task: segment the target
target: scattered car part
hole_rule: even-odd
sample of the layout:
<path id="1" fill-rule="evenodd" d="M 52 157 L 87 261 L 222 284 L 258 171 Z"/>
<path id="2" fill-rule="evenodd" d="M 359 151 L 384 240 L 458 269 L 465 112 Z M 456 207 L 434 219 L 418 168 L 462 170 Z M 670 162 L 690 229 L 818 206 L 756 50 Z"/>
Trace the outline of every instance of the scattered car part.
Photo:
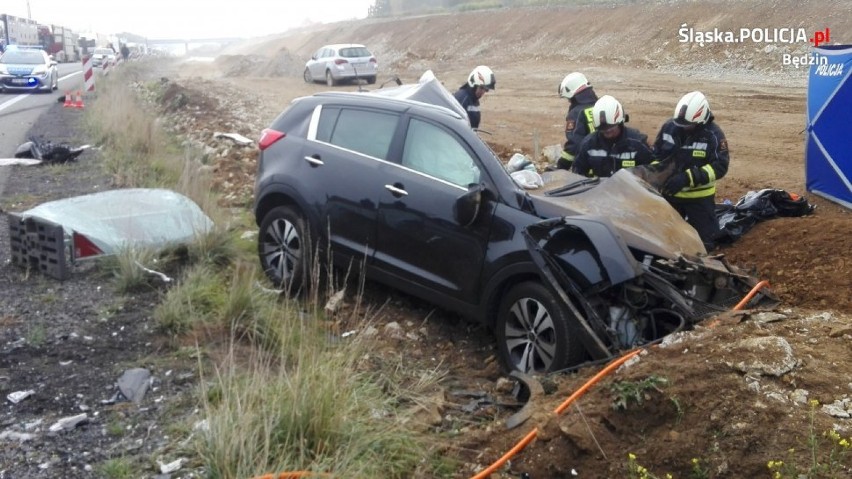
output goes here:
<path id="1" fill-rule="evenodd" d="M 66 279 L 70 273 L 70 266 L 79 260 L 115 254 L 126 248 L 158 248 L 172 244 L 190 242 L 198 235 L 209 232 L 214 224 L 192 200 L 176 192 L 163 189 L 118 189 L 44 203 L 24 212 L 9 214 L 9 230 L 12 262 L 22 267 L 31 267 L 57 279 Z"/>

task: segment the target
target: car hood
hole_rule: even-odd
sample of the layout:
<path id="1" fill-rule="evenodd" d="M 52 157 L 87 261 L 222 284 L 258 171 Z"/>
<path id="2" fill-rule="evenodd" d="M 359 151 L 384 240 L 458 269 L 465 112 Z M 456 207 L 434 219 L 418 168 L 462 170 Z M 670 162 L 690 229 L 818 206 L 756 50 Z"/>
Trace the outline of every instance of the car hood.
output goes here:
<path id="1" fill-rule="evenodd" d="M 622 169 L 609 178 L 602 178 L 595 184 L 593 180 L 562 170 L 543 173 L 544 187 L 533 190 L 527 190 L 537 213 L 545 217 L 585 215 L 606 217 L 615 225 L 628 246 L 654 255 L 673 259 L 680 255 L 705 255 L 707 251 L 697 233 L 650 185 L 627 169 Z M 559 191 L 568 185 L 577 185 L 569 194 L 559 195 Z"/>
<path id="2" fill-rule="evenodd" d="M 30 75 L 36 67 L 42 66 L 44 65 L 22 64 L 16 64 L 12 63 L 10 64 L 4 64 L 2 65 L 5 69 L 10 75 Z"/>

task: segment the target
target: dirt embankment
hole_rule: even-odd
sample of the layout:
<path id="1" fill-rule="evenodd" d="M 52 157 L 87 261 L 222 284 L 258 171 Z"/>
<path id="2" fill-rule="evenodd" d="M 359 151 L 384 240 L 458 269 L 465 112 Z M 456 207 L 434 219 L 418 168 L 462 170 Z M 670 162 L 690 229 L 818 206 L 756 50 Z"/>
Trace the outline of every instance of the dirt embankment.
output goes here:
<path id="1" fill-rule="evenodd" d="M 518 62 L 542 62 L 537 66 L 543 70 L 561 64 L 553 73 L 560 76 L 565 70 L 604 63 L 636 68 L 678 72 L 683 75 L 727 80 L 732 74 L 757 72 L 770 77 L 803 79 L 806 72 L 782 64 L 783 54 L 802 55 L 809 51 L 810 43 L 800 41 L 800 28 L 810 39 L 814 32 L 829 29 L 832 43 L 849 43 L 852 39 L 852 5 L 842 0 L 820 2 L 774 1 L 718 1 L 699 2 L 675 0 L 614 5 L 501 9 L 397 19 L 378 19 L 313 26 L 239 45 L 226 53 L 236 55 L 257 55 L 269 58 L 291 55 L 305 60 L 319 46 L 328 43 L 359 42 L 369 46 L 389 69 L 442 69 L 449 65 L 471 65 L 478 60 L 501 63 Z M 749 29 L 749 36 L 738 43 L 727 41 L 726 32 L 732 32 L 739 39 L 742 29 Z"/>

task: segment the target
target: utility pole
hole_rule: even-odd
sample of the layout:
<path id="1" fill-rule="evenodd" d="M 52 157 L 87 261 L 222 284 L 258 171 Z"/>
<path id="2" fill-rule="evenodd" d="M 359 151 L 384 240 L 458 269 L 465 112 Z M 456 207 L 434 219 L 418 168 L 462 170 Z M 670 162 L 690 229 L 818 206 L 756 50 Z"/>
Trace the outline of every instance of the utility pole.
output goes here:
<path id="1" fill-rule="evenodd" d="M 29 0 L 27 0 L 27 7 L 28 19 L 31 20 L 32 20 L 31 10 L 30 8 L 30 4 Z"/>

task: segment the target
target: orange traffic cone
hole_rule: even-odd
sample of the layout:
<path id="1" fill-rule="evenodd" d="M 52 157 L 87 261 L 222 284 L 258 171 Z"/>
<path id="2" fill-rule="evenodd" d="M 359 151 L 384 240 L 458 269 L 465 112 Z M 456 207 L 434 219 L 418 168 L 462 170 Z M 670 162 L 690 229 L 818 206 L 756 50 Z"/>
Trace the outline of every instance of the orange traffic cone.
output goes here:
<path id="1" fill-rule="evenodd" d="M 84 108 L 83 100 L 81 91 L 77 90 L 76 98 L 76 102 L 73 105 L 74 108 L 80 108 L 80 109 Z"/>
<path id="2" fill-rule="evenodd" d="M 69 108 L 73 107 L 72 96 L 72 95 L 71 91 L 66 91 L 65 98 L 63 106 L 65 108 Z"/>

